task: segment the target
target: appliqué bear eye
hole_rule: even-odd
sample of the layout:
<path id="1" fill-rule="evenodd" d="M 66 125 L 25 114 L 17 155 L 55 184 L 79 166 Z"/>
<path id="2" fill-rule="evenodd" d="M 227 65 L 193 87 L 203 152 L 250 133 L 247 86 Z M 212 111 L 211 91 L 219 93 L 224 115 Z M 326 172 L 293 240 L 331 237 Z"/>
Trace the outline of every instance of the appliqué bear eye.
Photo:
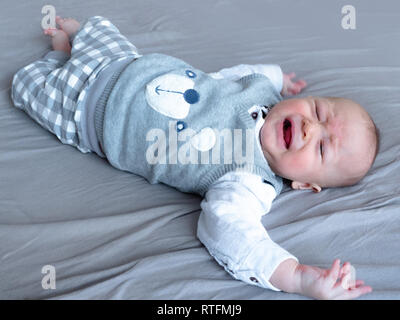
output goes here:
<path id="1" fill-rule="evenodd" d="M 176 129 L 178 133 L 179 132 L 185 129 L 186 127 L 186 123 L 183 121 L 177 121 L 176 125 Z"/>
<path id="2" fill-rule="evenodd" d="M 194 71 L 186 70 L 186 72 L 185 72 L 188 77 L 191 78 L 195 78 L 197 76 L 196 73 L 192 72 Z"/>

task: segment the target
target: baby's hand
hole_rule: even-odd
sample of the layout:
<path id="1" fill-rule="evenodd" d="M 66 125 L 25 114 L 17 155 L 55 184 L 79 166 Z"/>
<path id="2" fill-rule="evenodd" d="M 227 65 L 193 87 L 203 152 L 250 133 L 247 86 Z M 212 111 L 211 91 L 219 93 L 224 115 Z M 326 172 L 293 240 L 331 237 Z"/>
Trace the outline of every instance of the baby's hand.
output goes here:
<path id="1" fill-rule="evenodd" d="M 296 82 L 292 82 L 292 79 L 297 75 L 293 72 L 289 74 L 287 74 L 283 73 L 283 85 L 281 93 L 282 96 L 295 95 L 301 92 L 301 90 L 305 88 L 307 84 L 303 79 L 297 80 Z"/>
<path id="2" fill-rule="evenodd" d="M 298 286 L 298 292 L 304 295 L 318 299 L 337 299 L 341 300 L 346 299 L 353 299 L 372 291 L 372 288 L 368 286 L 363 286 L 364 282 L 361 280 L 350 279 L 351 265 L 347 262 L 340 268 L 340 260 L 336 259 L 333 263 L 331 269 L 322 269 L 315 267 L 304 265 L 299 265 L 295 274 L 295 280 Z"/>

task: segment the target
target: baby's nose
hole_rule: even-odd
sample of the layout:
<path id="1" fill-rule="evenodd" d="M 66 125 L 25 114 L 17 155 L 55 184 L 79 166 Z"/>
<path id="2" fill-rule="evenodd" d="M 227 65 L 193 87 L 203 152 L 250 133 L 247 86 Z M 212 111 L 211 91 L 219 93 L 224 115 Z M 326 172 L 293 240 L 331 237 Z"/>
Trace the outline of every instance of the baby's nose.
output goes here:
<path id="1" fill-rule="evenodd" d="M 316 129 L 318 125 L 309 120 L 305 118 L 304 118 L 302 122 L 302 137 L 304 142 L 306 142 L 311 139 L 311 138 L 315 132 Z"/>
<path id="2" fill-rule="evenodd" d="M 302 129 L 301 131 L 302 135 L 302 139 L 305 140 L 309 137 L 309 121 L 307 119 L 303 119 L 302 124 Z"/>

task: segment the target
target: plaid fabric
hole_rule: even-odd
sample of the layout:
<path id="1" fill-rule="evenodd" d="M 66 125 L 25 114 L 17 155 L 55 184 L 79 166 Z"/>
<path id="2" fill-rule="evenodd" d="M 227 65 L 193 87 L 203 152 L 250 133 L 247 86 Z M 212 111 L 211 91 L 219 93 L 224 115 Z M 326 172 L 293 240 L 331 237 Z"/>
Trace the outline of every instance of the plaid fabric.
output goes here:
<path id="1" fill-rule="evenodd" d="M 42 58 L 20 69 L 13 77 L 11 91 L 11 97 L 16 107 L 23 110 L 43 127 L 56 135 L 62 143 L 74 146 L 84 153 L 92 151 L 82 143 L 81 115 L 84 107 L 83 102 L 88 89 L 99 73 L 113 61 L 119 61 L 133 56 L 139 58 L 136 47 L 128 41 L 110 21 L 100 16 L 95 16 L 88 19 L 80 28 L 73 38 L 71 56 L 59 51 L 51 51 Z"/>

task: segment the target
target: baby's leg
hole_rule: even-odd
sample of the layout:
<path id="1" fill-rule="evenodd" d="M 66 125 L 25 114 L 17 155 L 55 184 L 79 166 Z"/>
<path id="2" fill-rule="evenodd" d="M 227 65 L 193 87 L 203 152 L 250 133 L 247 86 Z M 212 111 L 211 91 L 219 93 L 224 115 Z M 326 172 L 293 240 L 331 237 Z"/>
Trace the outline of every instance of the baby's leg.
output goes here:
<path id="1" fill-rule="evenodd" d="M 76 147 L 83 152 L 88 152 L 90 150 L 80 147 L 74 120 L 74 102 L 64 95 L 65 87 L 70 83 L 66 80 L 67 71 L 63 67 L 70 58 L 70 54 L 63 50 L 57 51 L 50 51 L 42 58 L 34 62 L 19 70 L 13 77 L 11 89 L 11 97 L 15 106 L 20 109 L 24 110 L 27 114 L 44 128 L 56 135 L 61 142 L 65 144 L 69 144 Z"/>
<path id="2" fill-rule="evenodd" d="M 64 19 L 57 17 L 56 21 L 61 29 L 48 29 L 43 32 L 51 37 L 53 50 L 46 54 L 43 58 L 36 61 L 23 68 L 16 73 L 13 78 L 11 92 L 11 96 L 15 106 L 23 110 L 44 128 L 55 134 L 62 143 L 71 145 L 76 147 L 82 152 L 91 152 L 82 142 L 78 130 L 79 119 L 75 117 L 81 113 L 77 111 L 77 105 L 81 98 L 85 96 L 84 87 L 88 77 L 82 76 L 82 70 L 71 57 L 70 35 L 76 33 L 81 25 L 75 19 Z"/>
<path id="3" fill-rule="evenodd" d="M 91 152 L 85 144 L 81 119 L 85 109 L 85 99 L 91 84 L 95 82 L 98 74 L 112 62 L 136 57 L 140 57 L 135 46 L 129 42 L 108 19 L 98 16 L 88 18 L 86 23 L 81 26 L 72 19 L 62 21 L 57 19 L 58 24 L 62 29 L 58 29 L 54 35 L 55 36 L 60 32 L 75 34 L 71 47 L 71 56 L 69 56 L 65 47 L 58 47 L 59 43 L 52 43 L 60 51 L 52 51 L 43 58 L 28 65 L 17 72 L 14 76 L 12 83 L 11 95 L 15 106 L 23 110 L 27 113 L 43 127 L 56 135 L 61 142 L 75 146 L 82 152 Z"/>

